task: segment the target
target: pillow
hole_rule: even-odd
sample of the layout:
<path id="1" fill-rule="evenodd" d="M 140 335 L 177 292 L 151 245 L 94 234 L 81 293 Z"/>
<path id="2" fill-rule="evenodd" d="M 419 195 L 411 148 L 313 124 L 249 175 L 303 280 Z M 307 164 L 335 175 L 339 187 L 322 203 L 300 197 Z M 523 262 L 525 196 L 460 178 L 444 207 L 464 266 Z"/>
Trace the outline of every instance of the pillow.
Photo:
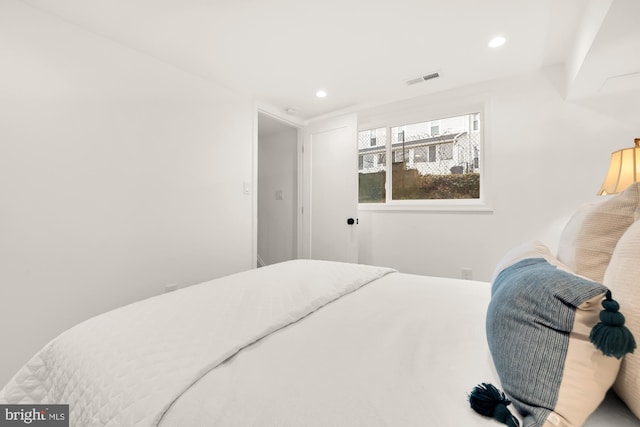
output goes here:
<path id="1" fill-rule="evenodd" d="M 626 188 L 623 192 L 613 196 L 604 196 L 609 198 L 600 203 L 586 205 L 575 213 L 564 228 L 560 238 L 558 249 L 558 259 L 569 267 L 574 272 L 595 281 L 602 283 L 605 272 L 618 240 L 630 225 L 640 218 L 640 183 L 635 183 Z"/>
<path id="2" fill-rule="evenodd" d="M 522 260 L 530 258 L 543 258 L 552 265 L 554 265 L 560 269 L 569 272 L 571 271 L 568 266 L 559 261 L 545 244 L 538 240 L 536 240 L 527 242 L 508 251 L 497 264 L 492 277 L 491 282 L 493 283 L 500 272 L 506 268 Z"/>
<path id="3" fill-rule="evenodd" d="M 621 302 L 622 307 L 625 308 L 626 324 L 631 331 L 636 337 L 640 336 L 640 313 L 637 309 L 640 305 L 640 222 L 637 222 L 627 230 L 618 243 L 612 257 L 604 278 L 604 283 Z M 620 371 L 614 385 L 614 389 L 618 395 L 638 418 L 640 418 L 640 354 L 630 354 L 623 359 Z"/>
<path id="4" fill-rule="evenodd" d="M 505 261 L 492 286 L 492 296 L 486 319 L 487 339 L 496 370 L 505 391 L 523 417 L 525 426 L 580 426 L 603 400 L 607 391 L 614 382 L 620 366 L 619 358 L 606 356 L 588 339 L 597 322 L 607 290 L 603 285 L 562 270 L 552 263 L 561 264 L 551 256 L 550 262 L 544 257 L 520 259 L 512 250 L 507 257 L 517 262 L 512 265 Z"/>

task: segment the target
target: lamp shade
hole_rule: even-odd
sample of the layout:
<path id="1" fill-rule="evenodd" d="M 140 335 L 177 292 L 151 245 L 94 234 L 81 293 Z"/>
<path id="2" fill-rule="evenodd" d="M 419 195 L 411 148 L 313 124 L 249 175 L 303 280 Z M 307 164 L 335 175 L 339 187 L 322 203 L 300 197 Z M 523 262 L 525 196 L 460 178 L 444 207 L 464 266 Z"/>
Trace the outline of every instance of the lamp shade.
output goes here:
<path id="1" fill-rule="evenodd" d="M 640 138 L 634 139 L 635 147 L 619 150 L 612 153 L 608 172 L 599 192 L 598 195 L 616 194 L 622 191 L 631 184 L 640 181 Z"/>

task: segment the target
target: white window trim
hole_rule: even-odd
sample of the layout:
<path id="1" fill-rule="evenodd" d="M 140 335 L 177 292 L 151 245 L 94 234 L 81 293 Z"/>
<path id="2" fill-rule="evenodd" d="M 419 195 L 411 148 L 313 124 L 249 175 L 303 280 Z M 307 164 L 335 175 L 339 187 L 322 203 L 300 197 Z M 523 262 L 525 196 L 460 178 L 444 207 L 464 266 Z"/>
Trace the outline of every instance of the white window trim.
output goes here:
<path id="1" fill-rule="evenodd" d="M 474 113 L 480 113 L 481 148 L 479 157 L 480 167 L 480 199 L 416 200 L 391 200 L 391 168 L 392 156 L 391 144 L 387 144 L 386 203 L 358 203 L 358 209 L 362 211 L 381 211 L 385 212 L 400 211 L 455 212 L 493 213 L 493 208 L 490 202 L 492 177 L 491 150 L 491 111 L 492 102 L 487 93 L 470 97 L 461 102 L 450 99 L 434 100 L 426 98 L 380 107 L 367 111 L 359 113 L 359 126 L 358 131 L 384 127 L 388 129 L 388 137 L 390 141 L 390 128 L 415 123 Z"/>

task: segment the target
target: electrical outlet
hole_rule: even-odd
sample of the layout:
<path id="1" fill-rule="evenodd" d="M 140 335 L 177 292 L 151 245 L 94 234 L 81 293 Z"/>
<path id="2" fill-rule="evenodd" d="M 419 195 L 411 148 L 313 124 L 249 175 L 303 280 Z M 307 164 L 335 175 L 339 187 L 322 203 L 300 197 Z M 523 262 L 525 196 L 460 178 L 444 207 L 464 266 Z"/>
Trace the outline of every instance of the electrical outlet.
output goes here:
<path id="1" fill-rule="evenodd" d="M 461 278 L 465 280 L 472 280 L 473 277 L 472 270 L 471 268 L 462 268 L 461 271 Z"/>

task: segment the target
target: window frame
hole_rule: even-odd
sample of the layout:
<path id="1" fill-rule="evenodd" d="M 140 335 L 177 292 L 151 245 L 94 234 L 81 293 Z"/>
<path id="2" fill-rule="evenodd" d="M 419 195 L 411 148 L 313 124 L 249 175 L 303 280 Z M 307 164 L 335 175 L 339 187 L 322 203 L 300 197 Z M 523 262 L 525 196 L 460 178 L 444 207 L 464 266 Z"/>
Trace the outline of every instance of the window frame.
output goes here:
<path id="1" fill-rule="evenodd" d="M 491 173 L 490 156 L 491 148 L 490 144 L 491 120 L 491 99 L 485 95 L 469 97 L 464 103 L 444 100 L 440 102 L 429 102 L 419 99 L 376 108 L 371 111 L 359 112 L 359 119 L 358 132 L 366 131 L 375 128 L 385 128 L 387 135 L 385 144 L 387 155 L 386 179 L 385 190 L 386 199 L 384 203 L 358 203 L 358 209 L 364 211 L 422 211 L 445 212 L 481 212 L 489 213 L 493 212 L 490 202 L 490 191 Z M 402 200 L 393 200 L 392 189 L 392 163 L 393 157 L 391 128 L 400 127 L 414 123 L 436 121 L 446 118 L 479 113 L 480 151 L 478 160 L 480 173 L 480 198 L 476 199 Z"/>

